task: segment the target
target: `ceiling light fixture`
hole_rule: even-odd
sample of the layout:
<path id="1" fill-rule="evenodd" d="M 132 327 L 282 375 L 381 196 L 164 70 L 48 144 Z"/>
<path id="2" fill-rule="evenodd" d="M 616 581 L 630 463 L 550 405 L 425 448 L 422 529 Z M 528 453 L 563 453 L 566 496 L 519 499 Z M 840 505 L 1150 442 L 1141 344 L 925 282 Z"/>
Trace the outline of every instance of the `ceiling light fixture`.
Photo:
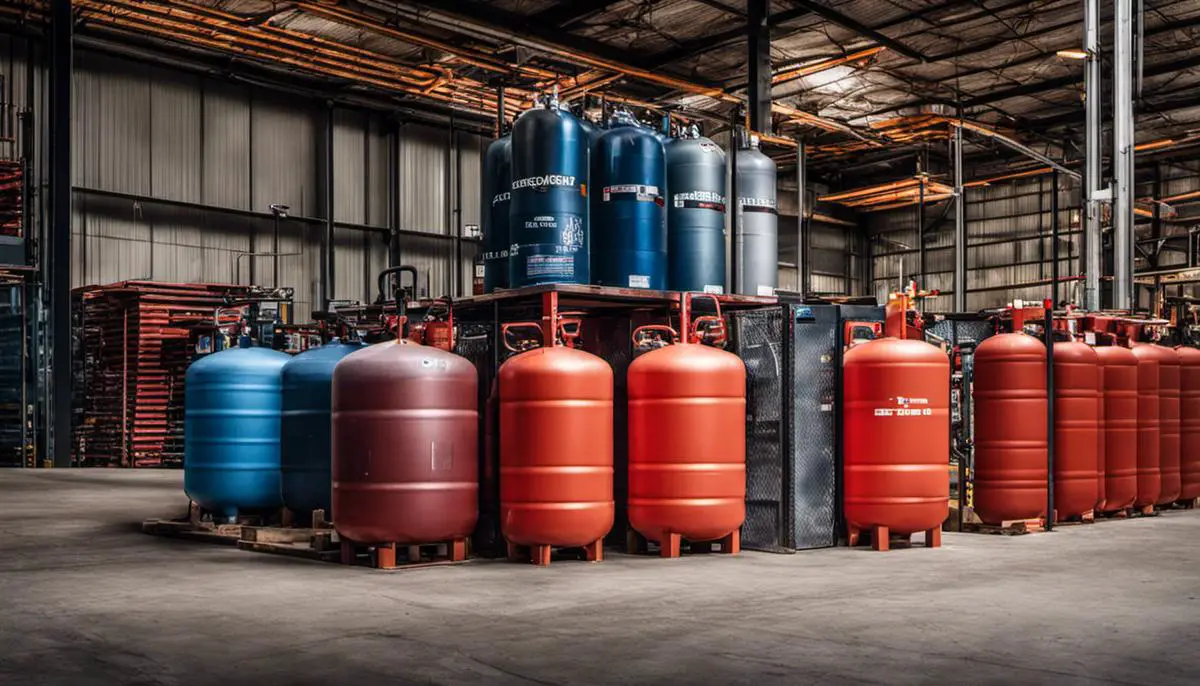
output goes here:
<path id="1" fill-rule="evenodd" d="M 1078 49 L 1066 49 L 1064 50 L 1059 50 L 1055 53 L 1059 58 L 1077 60 L 1088 60 L 1089 54 L 1086 50 Z"/>

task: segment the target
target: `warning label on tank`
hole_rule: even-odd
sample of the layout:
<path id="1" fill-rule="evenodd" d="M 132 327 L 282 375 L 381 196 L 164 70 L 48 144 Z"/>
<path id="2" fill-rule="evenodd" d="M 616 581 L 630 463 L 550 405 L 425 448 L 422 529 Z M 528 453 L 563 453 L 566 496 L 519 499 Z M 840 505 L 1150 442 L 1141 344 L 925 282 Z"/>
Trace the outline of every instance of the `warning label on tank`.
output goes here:
<path id="1" fill-rule="evenodd" d="M 640 202 L 655 202 L 661 205 L 663 202 L 658 187 L 654 186 L 632 184 L 607 186 L 602 189 L 602 201 L 607 202 L 622 200 L 632 200 Z"/>
<path id="2" fill-rule="evenodd" d="M 895 407 L 874 408 L 874 416 L 881 417 L 929 416 L 933 414 L 932 408 L 928 407 L 930 401 L 926 398 L 921 398 L 898 396 L 894 398 Z"/>
<path id="3" fill-rule="evenodd" d="M 744 197 L 739 199 L 740 206 L 743 212 L 757 212 L 774 214 L 778 214 L 776 207 L 776 201 L 770 198 Z"/>
<path id="4" fill-rule="evenodd" d="M 759 285 L 757 288 L 757 296 L 769 297 L 775 295 L 775 288 L 771 286 L 767 285 Z"/>
<path id="5" fill-rule="evenodd" d="M 529 255 L 526 260 L 526 276 L 530 278 L 538 277 L 561 278 L 574 278 L 574 255 Z"/>
<path id="6" fill-rule="evenodd" d="M 633 288 L 650 288 L 650 279 L 648 275 L 638 275 L 630 274 L 628 280 L 628 287 Z"/>
<path id="7" fill-rule="evenodd" d="M 722 285 L 713 285 L 704 285 L 703 292 L 707 294 L 713 294 L 720 295 L 724 293 L 724 289 Z"/>
<path id="8" fill-rule="evenodd" d="M 672 203 L 675 208 L 684 209 L 701 209 L 726 212 L 725 197 L 718 193 L 707 191 L 693 191 L 673 194 Z"/>
<path id="9" fill-rule="evenodd" d="M 576 185 L 576 176 L 556 174 L 550 174 L 542 176 L 536 176 L 513 180 L 511 187 L 512 191 L 524 188 L 559 187 L 572 187 Z"/>

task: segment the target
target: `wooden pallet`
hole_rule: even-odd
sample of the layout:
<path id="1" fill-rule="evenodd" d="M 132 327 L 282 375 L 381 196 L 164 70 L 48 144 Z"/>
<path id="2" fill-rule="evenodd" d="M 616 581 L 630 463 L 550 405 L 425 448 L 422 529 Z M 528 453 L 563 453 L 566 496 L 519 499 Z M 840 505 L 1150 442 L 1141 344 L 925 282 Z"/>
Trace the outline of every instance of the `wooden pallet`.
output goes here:
<path id="1" fill-rule="evenodd" d="M 700 541 L 692 541 L 684 538 L 678 534 L 666 534 L 661 541 L 654 546 L 658 549 L 659 556 L 665 558 L 678 558 L 685 547 L 691 554 L 705 554 L 713 552 L 713 546 L 717 544 L 719 554 L 736 555 L 740 553 L 740 528 L 720 539 Z M 635 530 L 629 528 L 626 539 L 626 551 L 632 555 L 645 555 L 651 553 L 651 542 Z"/>
<path id="2" fill-rule="evenodd" d="M 342 538 L 339 542 L 337 560 L 346 565 L 356 565 L 365 562 L 367 566 L 383 570 L 409 569 L 463 563 L 469 555 L 468 538 L 458 538 L 448 541 L 414 545 L 393 543 L 364 544 Z M 404 552 L 404 557 L 398 560 L 397 553 L 398 549 Z"/>
<path id="3" fill-rule="evenodd" d="M 847 542 L 850 547 L 865 545 L 866 539 L 870 538 L 872 550 L 885 552 L 890 550 L 893 543 L 903 543 L 908 547 L 912 547 L 912 534 L 892 534 L 887 526 L 872 526 L 861 528 L 848 524 L 847 529 L 848 533 Z M 925 543 L 924 547 L 933 548 L 941 547 L 941 527 L 925 530 Z"/>
<path id="4" fill-rule="evenodd" d="M 1033 519 L 1005 520 L 998 524 L 991 524 L 980 522 L 964 522 L 963 531 L 967 532 L 997 535 L 1006 535 L 1010 536 L 1041 532 L 1045 530 L 1045 520 L 1041 518 L 1031 518 Z"/>
<path id="5" fill-rule="evenodd" d="M 1088 511 L 1081 514 L 1059 519 L 1056 510 L 1054 521 L 1054 526 L 1065 526 L 1089 524 L 1094 524 L 1096 515 L 1095 511 Z"/>
<path id="6" fill-rule="evenodd" d="M 1104 511 L 1097 511 L 1095 514 L 1097 518 L 1109 520 L 1121 520 L 1128 519 L 1132 516 L 1131 514 L 1132 508 L 1127 507 Z"/>
<path id="7" fill-rule="evenodd" d="M 591 562 L 600 562 L 604 560 L 603 539 L 599 539 L 583 546 L 571 547 L 556 547 L 549 545 L 533 545 L 525 546 L 507 542 L 507 559 L 511 561 L 524 562 L 530 562 L 537 566 L 547 566 L 551 563 L 553 550 L 569 550 L 573 548 L 582 550 L 584 560 Z"/>
<path id="8" fill-rule="evenodd" d="M 145 519 L 142 524 L 142 531 L 149 534 L 228 545 L 236 545 L 241 538 L 244 529 L 259 527 L 281 518 L 281 511 L 240 516 L 238 523 L 216 523 L 210 520 L 196 503 L 191 502 L 187 516 L 175 519 Z"/>
<path id="9" fill-rule="evenodd" d="M 1147 505 L 1145 506 L 1136 506 L 1130 509 L 1130 517 L 1152 517 L 1157 516 L 1160 514 L 1155 505 Z"/>
<path id="10" fill-rule="evenodd" d="M 1176 501 L 1175 505 L 1180 509 L 1189 510 L 1200 508 L 1200 498 L 1196 498 L 1190 499 Z"/>

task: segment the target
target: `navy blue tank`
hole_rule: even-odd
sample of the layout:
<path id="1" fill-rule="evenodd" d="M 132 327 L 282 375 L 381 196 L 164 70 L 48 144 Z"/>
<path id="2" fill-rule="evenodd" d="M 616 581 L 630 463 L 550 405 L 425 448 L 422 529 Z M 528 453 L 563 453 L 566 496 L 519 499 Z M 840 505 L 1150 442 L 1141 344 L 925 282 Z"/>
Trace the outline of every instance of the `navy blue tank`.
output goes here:
<path id="1" fill-rule="evenodd" d="M 640 126 L 629 113 L 619 112 L 611 118 L 609 130 L 600 137 L 594 149 L 591 170 L 594 188 L 591 199 L 592 235 L 592 283 L 616 287 L 666 289 L 667 249 L 664 198 L 666 179 L 664 148 L 654 132 Z"/>
<path id="2" fill-rule="evenodd" d="M 484 293 L 490 293 L 499 288 L 507 288 L 509 279 L 508 257 L 510 241 L 509 223 L 512 171 L 511 138 L 507 135 L 494 141 L 488 146 L 483 161 L 483 176 L 481 205 L 483 280 Z"/>
<path id="3" fill-rule="evenodd" d="M 549 107 L 541 106 L 522 113 L 515 123 L 512 134 L 512 175 L 510 211 L 509 286 L 513 288 L 542 283 L 589 283 L 589 262 L 587 186 L 588 137 L 586 132 L 574 116 L 551 102 Z"/>

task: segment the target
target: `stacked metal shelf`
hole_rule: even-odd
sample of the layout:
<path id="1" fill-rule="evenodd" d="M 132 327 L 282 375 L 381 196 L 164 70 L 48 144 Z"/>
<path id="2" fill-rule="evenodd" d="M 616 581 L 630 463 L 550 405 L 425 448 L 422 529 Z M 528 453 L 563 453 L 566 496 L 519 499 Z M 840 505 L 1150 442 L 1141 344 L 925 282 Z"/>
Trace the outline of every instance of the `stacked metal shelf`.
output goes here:
<path id="1" fill-rule="evenodd" d="M 23 323 L 19 306 L 0 305 L 0 467 L 21 466 L 23 462 L 22 445 L 22 426 L 23 418 L 21 410 L 22 394 L 21 361 L 23 338 Z"/>
<path id="2" fill-rule="evenodd" d="M 75 434 L 76 465 L 85 466 L 116 466 L 131 467 L 176 466 L 182 464 L 183 392 L 185 373 L 192 354 L 188 347 L 189 325 L 212 320 L 216 311 L 225 304 L 227 296 L 241 297 L 250 289 L 244 286 L 205 284 L 179 284 L 144 281 L 131 281 L 79 289 L 81 316 L 79 353 L 82 357 L 83 419 Z M 227 312 L 225 318 L 238 316 L 235 312 Z"/>

